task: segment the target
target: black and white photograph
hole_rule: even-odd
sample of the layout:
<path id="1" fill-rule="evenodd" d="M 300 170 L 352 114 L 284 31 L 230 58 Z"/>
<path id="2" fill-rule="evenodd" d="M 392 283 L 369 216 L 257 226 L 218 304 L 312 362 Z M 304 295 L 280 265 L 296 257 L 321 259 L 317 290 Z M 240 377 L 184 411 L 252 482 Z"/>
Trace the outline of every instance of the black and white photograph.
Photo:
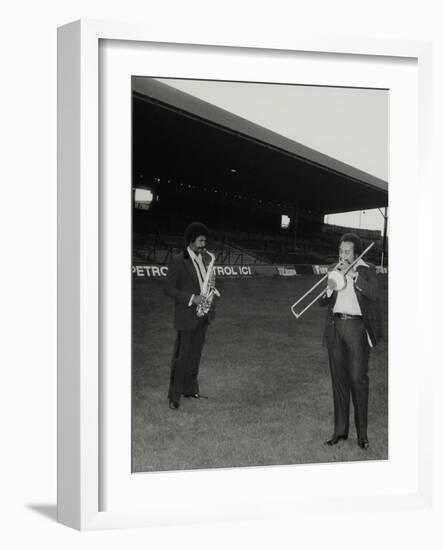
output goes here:
<path id="1" fill-rule="evenodd" d="M 388 460 L 388 271 L 389 267 L 388 196 L 389 90 L 377 89 L 132 77 L 132 472 L 146 472 L 379 460 Z"/>
<path id="2" fill-rule="evenodd" d="M 443 460 L 440 339 L 442 334 L 441 239 L 442 234 L 443 46 L 440 2 L 274 1 L 105 2 L 29 2 L 7 2 L 3 14 L 2 158 L 3 312 L 2 461 L 3 549 L 83 549 L 226 550 L 393 548 L 434 550 L 442 548 Z"/>

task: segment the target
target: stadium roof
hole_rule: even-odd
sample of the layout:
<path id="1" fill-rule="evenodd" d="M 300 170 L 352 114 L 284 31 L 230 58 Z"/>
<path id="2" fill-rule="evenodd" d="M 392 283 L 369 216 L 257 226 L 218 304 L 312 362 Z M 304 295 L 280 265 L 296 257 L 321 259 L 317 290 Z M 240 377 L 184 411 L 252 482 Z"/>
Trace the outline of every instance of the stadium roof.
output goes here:
<path id="1" fill-rule="evenodd" d="M 208 103 L 151 78 L 133 77 L 134 106 L 133 111 L 134 133 L 134 178 L 137 173 L 146 174 L 150 177 L 162 176 L 162 184 L 171 186 L 180 181 L 206 191 L 222 192 L 247 198 L 261 198 L 278 205 L 297 206 L 324 214 L 360 210 L 388 206 L 388 186 L 387 182 Z"/>

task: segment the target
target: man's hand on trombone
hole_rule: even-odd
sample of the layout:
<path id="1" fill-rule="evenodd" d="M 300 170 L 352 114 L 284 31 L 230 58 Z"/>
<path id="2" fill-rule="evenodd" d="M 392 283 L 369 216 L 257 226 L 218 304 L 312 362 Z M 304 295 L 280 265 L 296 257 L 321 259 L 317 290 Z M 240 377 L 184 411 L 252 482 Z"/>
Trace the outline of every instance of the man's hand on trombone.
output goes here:
<path id="1" fill-rule="evenodd" d="M 340 271 L 340 272 L 345 271 L 350 264 L 350 262 L 346 260 L 340 260 L 336 267 L 335 266 L 335 270 Z"/>
<path id="2" fill-rule="evenodd" d="M 351 269 L 347 270 L 351 264 L 352 263 L 345 259 L 342 260 L 340 260 L 335 269 L 338 271 L 342 272 L 348 270 L 346 274 L 348 277 L 348 274 L 351 278 L 355 278 L 357 274 L 356 268 L 355 264 Z"/>

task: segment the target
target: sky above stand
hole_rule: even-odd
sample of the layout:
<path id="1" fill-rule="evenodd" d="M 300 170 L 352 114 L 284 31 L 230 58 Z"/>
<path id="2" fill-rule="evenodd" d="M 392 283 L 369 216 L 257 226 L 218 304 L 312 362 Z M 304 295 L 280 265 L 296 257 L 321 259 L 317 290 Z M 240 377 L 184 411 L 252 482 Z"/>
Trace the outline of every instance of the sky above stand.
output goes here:
<path id="1" fill-rule="evenodd" d="M 382 179 L 388 181 L 389 171 L 388 156 L 389 148 L 389 92 L 384 90 L 248 83 L 164 79 L 160 81 L 302 144 Z M 331 214 L 326 217 L 325 222 L 344 226 L 383 230 L 384 219 L 379 209 L 359 212 Z"/>

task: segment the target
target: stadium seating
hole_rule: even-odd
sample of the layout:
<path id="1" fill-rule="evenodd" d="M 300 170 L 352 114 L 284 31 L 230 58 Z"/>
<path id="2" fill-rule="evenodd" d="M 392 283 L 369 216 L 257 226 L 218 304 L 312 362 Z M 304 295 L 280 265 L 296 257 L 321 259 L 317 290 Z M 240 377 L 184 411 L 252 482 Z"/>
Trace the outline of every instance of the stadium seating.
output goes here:
<path id="1" fill-rule="evenodd" d="M 371 242 L 375 241 L 375 245 L 366 258 L 376 264 L 380 263 L 382 244 L 381 232 L 355 229 L 312 222 L 304 224 L 298 233 L 295 249 L 291 233 L 281 230 L 271 233 L 248 227 L 248 231 L 234 230 L 227 231 L 222 228 L 211 228 L 210 248 L 216 255 L 218 265 L 256 265 L 287 264 L 291 265 L 304 264 L 321 264 L 333 262 L 337 256 L 337 244 L 341 235 L 349 231 L 359 234 L 365 247 Z M 183 244 L 182 229 L 185 224 L 183 220 L 176 220 L 174 224 L 166 224 L 162 227 L 158 226 L 155 233 L 134 233 L 133 246 L 133 258 L 135 262 L 159 264 L 167 264 L 173 255 L 182 249 Z"/>

